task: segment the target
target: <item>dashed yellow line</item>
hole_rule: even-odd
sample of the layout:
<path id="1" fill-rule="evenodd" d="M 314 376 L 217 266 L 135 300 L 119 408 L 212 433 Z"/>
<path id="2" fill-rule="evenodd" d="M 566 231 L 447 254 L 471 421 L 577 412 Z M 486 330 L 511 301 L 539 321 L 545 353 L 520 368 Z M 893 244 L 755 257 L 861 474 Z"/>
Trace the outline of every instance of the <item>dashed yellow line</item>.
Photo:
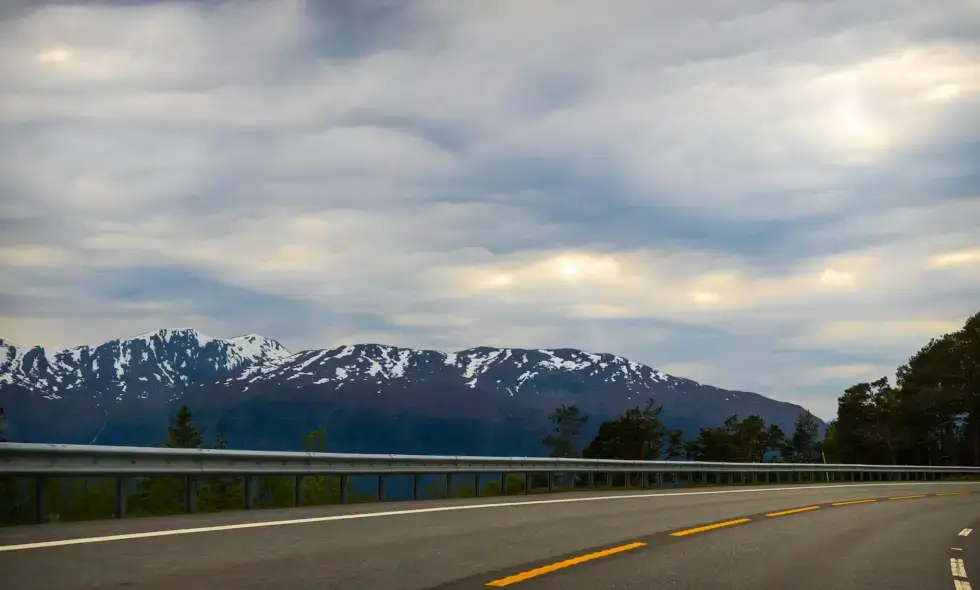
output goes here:
<path id="1" fill-rule="evenodd" d="M 830 504 L 833 506 L 845 506 L 858 504 L 873 503 L 879 501 L 875 498 L 870 499 L 866 499 L 849 501 L 837 502 Z"/>
<path id="2" fill-rule="evenodd" d="M 770 513 L 765 514 L 768 517 L 775 517 L 794 514 L 816 510 L 822 507 L 818 505 L 814 505 L 801 508 L 794 509 Z"/>
<path id="3" fill-rule="evenodd" d="M 635 542 L 579 556 L 486 583 L 490 587 L 504 587 L 546 574 L 583 563 L 646 546 L 644 542 Z M 673 537 L 680 537 L 751 522 L 751 518 L 740 518 L 677 531 L 669 534 Z M 961 491 L 957 492 L 940 492 L 932 494 L 911 495 L 888 497 L 887 500 L 895 500 L 918 499 L 930 496 L 953 496 L 970 495 L 971 491 Z M 764 516 L 775 517 L 803 513 L 820 509 L 823 505 L 812 505 L 804 507 L 768 513 Z M 834 502 L 829 505 L 836 507 L 879 502 L 879 498 L 869 498 L 856 500 Z M 963 590 L 969 590 L 969 586 L 965 586 Z"/>
<path id="4" fill-rule="evenodd" d="M 752 520 L 748 518 L 741 518 L 739 519 L 731 520 L 693 528 L 677 531 L 669 534 L 670 536 L 679 537 L 703 532 L 750 522 Z"/>
<path id="5" fill-rule="evenodd" d="M 642 547 L 647 545 L 641 541 L 628 544 L 615 547 L 601 551 L 583 555 L 500 579 L 489 582 L 485 586 L 496 587 L 504 587 L 559 570 L 586 562 Z"/>

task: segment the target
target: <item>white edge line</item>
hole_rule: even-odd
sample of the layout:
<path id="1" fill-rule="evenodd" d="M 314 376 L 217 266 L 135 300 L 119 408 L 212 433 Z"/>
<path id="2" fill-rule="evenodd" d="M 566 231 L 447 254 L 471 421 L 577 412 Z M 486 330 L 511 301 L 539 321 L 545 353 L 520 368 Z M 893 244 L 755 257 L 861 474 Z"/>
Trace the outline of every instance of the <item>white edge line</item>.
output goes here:
<path id="1" fill-rule="evenodd" d="M 955 590 L 972 590 L 971 584 L 967 581 L 963 580 L 954 580 L 954 586 Z"/>
<path id="2" fill-rule="evenodd" d="M 83 538 L 77 538 L 0 546 L 0 552 L 24 550 L 145 538 L 279 526 L 417 514 L 536 505 L 600 501 L 627 500 L 660 497 L 679 497 L 707 495 L 747 493 L 760 493 L 786 491 L 799 491 L 864 487 L 906 486 L 915 485 L 976 485 L 972 482 L 895 482 L 891 483 L 855 484 L 837 484 L 817 486 L 681 492 L 664 492 L 607 496 L 598 496 L 480 504 L 423 508 L 378 512 L 371 512 L 271 521 L 264 521 L 181 529 L 164 530 Z"/>

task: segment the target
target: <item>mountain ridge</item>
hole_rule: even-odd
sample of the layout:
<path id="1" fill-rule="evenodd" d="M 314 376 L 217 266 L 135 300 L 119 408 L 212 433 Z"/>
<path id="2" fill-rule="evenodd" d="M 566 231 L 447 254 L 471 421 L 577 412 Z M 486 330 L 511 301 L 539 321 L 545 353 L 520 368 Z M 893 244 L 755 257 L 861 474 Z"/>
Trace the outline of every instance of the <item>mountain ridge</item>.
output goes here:
<path id="1" fill-rule="evenodd" d="M 277 341 L 254 333 L 227 339 L 213 338 L 191 328 L 162 329 L 126 339 L 114 339 L 98 345 L 49 350 L 39 346 L 26 349 L 0 339 L 0 404 L 15 409 L 27 438 L 52 442 L 111 441 L 144 445 L 151 429 L 162 430 L 175 402 L 187 403 L 207 424 L 221 423 L 232 441 L 270 448 L 293 448 L 297 438 L 314 427 L 329 423 L 335 444 L 348 451 L 401 452 L 428 450 L 435 452 L 541 453 L 540 440 L 549 412 L 562 403 L 575 403 L 601 421 L 651 397 L 665 406 L 665 420 L 695 433 L 698 427 L 718 425 L 728 415 L 756 413 L 787 430 L 803 408 L 749 392 L 729 391 L 673 375 L 610 353 L 593 353 L 571 348 L 539 349 L 476 347 L 450 352 L 367 343 L 291 352 Z M 53 412 L 63 416 L 64 425 L 48 419 Z M 464 423 L 472 430 L 459 432 Z"/>

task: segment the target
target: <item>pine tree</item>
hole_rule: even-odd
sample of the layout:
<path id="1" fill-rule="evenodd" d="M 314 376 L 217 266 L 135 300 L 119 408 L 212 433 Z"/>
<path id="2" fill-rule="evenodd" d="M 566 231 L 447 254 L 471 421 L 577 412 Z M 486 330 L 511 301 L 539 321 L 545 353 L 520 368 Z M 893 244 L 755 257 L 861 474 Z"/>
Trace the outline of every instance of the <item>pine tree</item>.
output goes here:
<path id="1" fill-rule="evenodd" d="M 219 511 L 235 506 L 240 506 L 242 502 L 242 492 L 236 477 L 219 475 L 208 478 L 206 487 L 202 489 L 202 497 L 207 505 Z M 227 449 L 229 445 L 224 430 L 223 422 L 219 421 L 215 428 L 215 440 L 213 448 L 218 449 Z"/>
<path id="2" fill-rule="evenodd" d="M 563 404 L 551 414 L 550 419 L 553 424 L 553 433 L 548 435 L 542 440 L 542 444 L 551 449 L 549 456 L 554 457 L 574 457 L 579 455 L 578 447 L 578 439 L 582 428 L 588 419 L 588 415 L 583 415 L 576 405 L 568 406 Z"/>
<path id="3" fill-rule="evenodd" d="M 203 431 L 196 428 L 193 424 L 191 411 L 187 405 L 182 405 L 178 412 L 171 420 L 171 425 L 168 430 L 168 438 L 165 446 L 171 448 L 200 448 L 203 443 Z"/>
<path id="4" fill-rule="evenodd" d="M 795 424 L 795 428 L 792 440 L 792 445 L 799 461 L 806 463 L 814 462 L 816 448 L 818 427 L 816 419 L 811 412 L 805 410 L 798 417 Z"/>

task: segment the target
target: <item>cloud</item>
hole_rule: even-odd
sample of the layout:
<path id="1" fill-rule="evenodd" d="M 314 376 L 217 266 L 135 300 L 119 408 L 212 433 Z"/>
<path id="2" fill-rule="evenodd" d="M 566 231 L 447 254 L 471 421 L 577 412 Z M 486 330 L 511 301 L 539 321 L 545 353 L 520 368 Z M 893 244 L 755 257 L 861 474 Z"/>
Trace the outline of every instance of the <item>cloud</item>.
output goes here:
<path id="1" fill-rule="evenodd" d="M 64 346 L 139 333 L 165 325 L 197 325 L 210 334 L 266 333 L 294 349 L 359 341 L 454 349 L 480 345 L 577 347 L 612 352 L 706 382 L 804 403 L 826 418 L 849 381 L 876 378 L 977 309 L 980 211 L 980 42 L 975 2 L 944 0 L 940 11 L 902 0 L 871 0 L 860 3 L 707 2 L 685 7 L 674 2 L 540 3 L 361 2 L 348 7 L 284 0 L 204 3 L 8 3 L 0 14 L 0 152 L 0 334 L 19 342 Z"/>

